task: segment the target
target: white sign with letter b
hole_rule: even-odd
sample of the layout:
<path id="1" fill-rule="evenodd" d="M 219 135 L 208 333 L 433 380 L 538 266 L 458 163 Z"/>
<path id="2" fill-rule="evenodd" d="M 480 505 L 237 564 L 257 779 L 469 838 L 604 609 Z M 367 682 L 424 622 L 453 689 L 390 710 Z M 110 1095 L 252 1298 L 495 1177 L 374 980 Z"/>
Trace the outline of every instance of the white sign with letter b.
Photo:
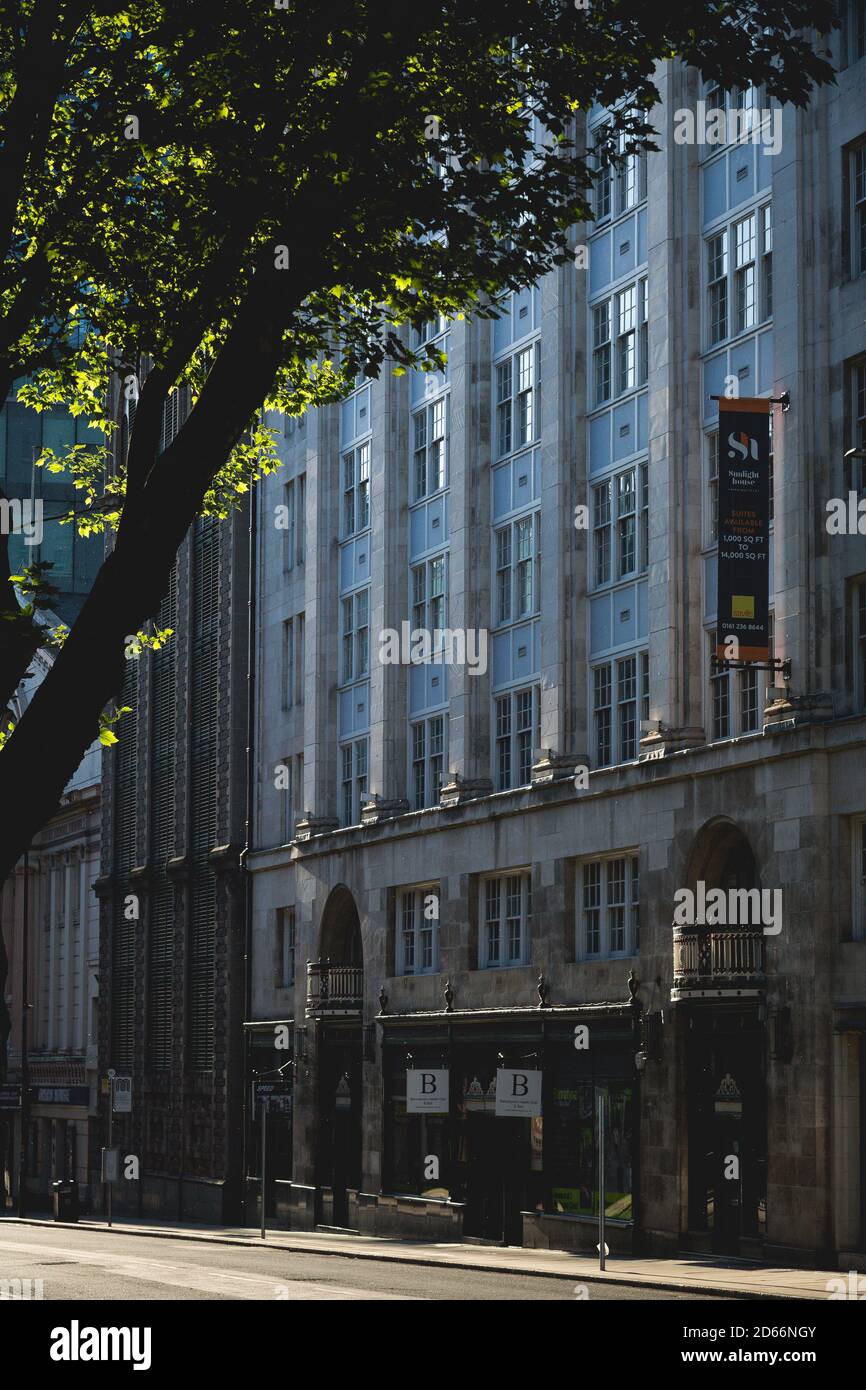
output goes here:
<path id="1" fill-rule="evenodd" d="M 495 1115 L 502 1116 L 535 1117 L 541 1115 L 541 1095 L 542 1073 L 538 1070 L 499 1068 L 496 1075 Z"/>
<path id="2" fill-rule="evenodd" d="M 408 1113 L 438 1113 L 447 1114 L 449 1110 L 449 1073 L 447 1069 L 416 1069 L 407 1071 L 406 1108 Z"/>

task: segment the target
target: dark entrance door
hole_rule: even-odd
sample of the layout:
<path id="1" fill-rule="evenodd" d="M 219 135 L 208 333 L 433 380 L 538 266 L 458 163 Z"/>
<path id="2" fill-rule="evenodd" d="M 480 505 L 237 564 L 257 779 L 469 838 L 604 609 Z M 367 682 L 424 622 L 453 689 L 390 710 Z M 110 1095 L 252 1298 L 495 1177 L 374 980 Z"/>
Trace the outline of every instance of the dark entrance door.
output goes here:
<path id="1" fill-rule="evenodd" d="M 766 1096 L 764 1058 L 764 1031 L 755 1013 L 702 1012 L 696 1007 L 691 1023 L 689 1042 L 689 1230 L 698 1237 L 704 1232 L 707 1247 L 715 1252 L 727 1254 L 753 1253 L 766 1228 Z"/>
<path id="2" fill-rule="evenodd" d="M 333 1225 L 345 1227 L 349 1225 L 348 1189 L 359 1189 L 361 1177 L 361 1040 L 348 1039 L 323 1041 L 320 1080 L 320 1133 L 321 1149 L 319 1186 L 331 1189 L 333 1196 Z"/>
<path id="3" fill-rule="evenodd" d="M 495 1116 L 496 1067 L 482 1055 L 482 1060 L 461 1072 L 461 1099 L 458 1105 L 459 1126 L 455 1168 L 455 1195 L 466 1204 L 463 1229 L 468 1236 L 517 1245 L 522 1245 L 522 1212 L 527 1206 L 531 1159 L 531 1120 L 527 1118 Z"/>

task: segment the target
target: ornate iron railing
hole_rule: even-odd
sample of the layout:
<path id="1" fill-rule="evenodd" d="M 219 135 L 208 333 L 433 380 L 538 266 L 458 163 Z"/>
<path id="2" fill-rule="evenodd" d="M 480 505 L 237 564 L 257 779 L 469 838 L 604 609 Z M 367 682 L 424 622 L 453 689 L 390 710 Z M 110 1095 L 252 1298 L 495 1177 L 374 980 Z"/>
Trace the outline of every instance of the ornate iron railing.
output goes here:
<path id="1" fill-rule="evenodd" d="M 707 987 L 734 988 L 764 983 L 764 936 L 762 931 L 733 929 L 717 930 L 688 926 L 674 926 L 673 931 L 673 958 L 674 992 Z"/>
<path id="2" fill-rule="evenodd" d="M 307 985 L 306 1012 L 307 1016 L 324 1013 L 356 1013 L 361 1011 L 363 1002 L 363 966 L 339 964 L 323 959 L 307 962 Z"/>

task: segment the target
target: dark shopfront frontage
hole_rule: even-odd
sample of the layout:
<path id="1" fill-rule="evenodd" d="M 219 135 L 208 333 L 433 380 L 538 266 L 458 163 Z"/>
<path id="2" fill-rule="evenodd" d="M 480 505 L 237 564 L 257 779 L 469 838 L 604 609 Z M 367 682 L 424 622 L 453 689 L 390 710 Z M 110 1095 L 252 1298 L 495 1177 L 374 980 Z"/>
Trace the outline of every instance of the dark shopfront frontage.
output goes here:
<path id="1" fill-rule="evenodd" d="M 512 1011 L 493 1013 L 379 1019 L 383 1029 L 384 1103 L 384 1152 L 383 1193 L 456 1204 L 462 1212 L 462 1237 L 514 1244 L 592 1249 L 596 1241 L 599 1204 L 597 1130 L 598 1096 L 606 1099 L 605 1206 L 611 1249 L 630 1250 L 637 1193 L 637 1132 L 636 1018 L 632 1009 L 614 1007 L 609 1013 L 592 1009 Z M 497 1072 L 502 1068 L 541 1073 L 541 1114 L 533 1117 L 496 1114 Z M 448 1072 L 448 1113 L 411 1113 L 407 1105 L 407 1072 L 426 1069 Z"/>

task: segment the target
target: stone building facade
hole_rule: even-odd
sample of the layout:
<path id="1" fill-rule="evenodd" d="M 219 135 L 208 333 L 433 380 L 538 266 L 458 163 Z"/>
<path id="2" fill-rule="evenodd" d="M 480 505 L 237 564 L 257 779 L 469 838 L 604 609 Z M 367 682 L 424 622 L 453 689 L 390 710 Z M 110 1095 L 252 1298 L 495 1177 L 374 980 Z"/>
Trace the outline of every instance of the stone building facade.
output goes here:
<path id="1" fill-rule="evenodd" d="M 659 151 L 599 177 L 595 222 L 575 232 L 588 254 L 503 303 L 500 320 L 429 325 L 448 355 L 448 371 L 359 383 L 346 402 L 285 426 L 286 469 L 258 497 L 256 710 L 249 1083 L 279 1097 L 270 1126 L 273 1211 L 291 1224 L 592 1249 L 597 1238 L 599 1097 L 606 1108 L 605 1200 L 612 1248 L 709 1250 L 866 1267 L 866 532 L 827 528 L 834 497 L 862 503 L 866 481 L 866 212 L 866 65 L 851 27 L 835 37 L 840 80 L 801 113 L 768 109 L 760 92 L 721 93 L 678 64 L 660 70 Z M 719 395 L 772 398 L 771 659 L 766 669 L 714 667 Z M 674 919 L 681 893 L 716 889 L 782 901 L 779 918 L 689 925 Z M 459 631 L 476 661 L 386 659 L 402 626 Z M 739 137 L 721 144 L 677 143 L 680 115 L 701 103 L 744 115 Z M 497 1113 L 497 1073 L 541 1072 L 541 1116 Z M 406 1099 L 410 1072 L 448 1073 L 446 1108 L 419 1112 Z"/>
<path id="2" fill-rule="evenodd" d="M 12 1025 L 7 1056 L 6 1083 L 21 1093 L 26 1080 L 24 1108 L 0 1112 L 0 1171 L 4 1197 L 17 1200 L 21 1169 L 21 1126 L 23 1114 L 26 1208 L 47 1209 L 53 1181 L 72 1178 L 77 1182 L 81 1203 L 90 1205 L 98 1177 L 99 1160 L 96 1145 L 99 936 L 98 907 L 91 888 L 99 872 L 100 836 L 100 745 L 92 745 L 65 789 L 58 811 L 41 831 L 0 892 L 0 918 L 9 961 L 7 988 Z M 43 651 L 37 653 L 9 711 L 19 719 L 50 666 L 51 657 Z M 26 1064 L 22 1067 L 25 1037 L 21 1019 L 27 1007 Z M 48 613 L 45 620 L 53 627 L 60 619 Z"/>

